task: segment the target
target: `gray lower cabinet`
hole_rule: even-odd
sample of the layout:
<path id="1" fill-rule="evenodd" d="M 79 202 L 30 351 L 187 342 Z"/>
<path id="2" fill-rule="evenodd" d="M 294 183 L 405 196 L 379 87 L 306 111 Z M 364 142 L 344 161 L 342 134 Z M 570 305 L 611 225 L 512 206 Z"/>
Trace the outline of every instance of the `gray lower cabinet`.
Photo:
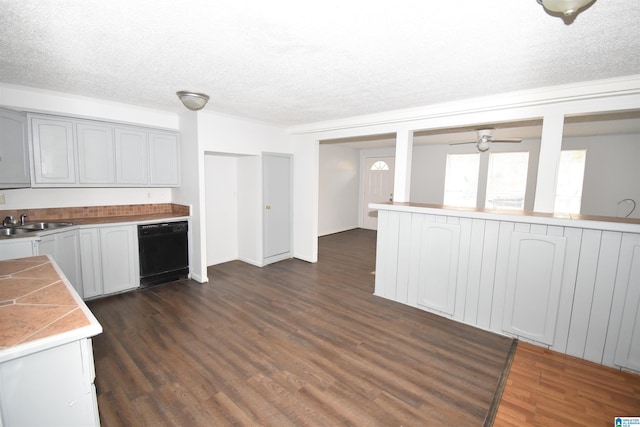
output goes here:
<path id="1" fill-rule="evenodd" d="M 137 229 L 135 225 L 126 225 L 122 226 L 107 226 L 91 228 L 83 228 L 79 230 L 81 252 L 83 295 L 85 299 L 121 292 L 139 287 L 139 260 L 137 240 Z"/>
<path id="2" fill-rule="evenodd" d="M 79 229 L 79 239 L 81 251 L 81 266 L 82 274 L 83 296 L 86 299 L 103 295 L 102 262 L 100 250 L 100 244 L 99 229 L 95 228 Z"/>
<path id="3" fill-rule="evenodd" d="M 43 235 L 38 245 L 38 253 L 41 255 L 50 254 L 79 295 L 83 298 L 83 288 L 81 280 L 80 253 L 80 247 L 78 237 L 78 231 L 74 229 L 51 234 Z"/>
<path id="4" fill-rule="evenodd" d="M 5 260 L 33 256 L 38 254 L 37 249 L 38 242 L 34 239 L 28 238 L 22 238 L 20 239 L 12 239 L 0 240 L 0 261 Z"/>

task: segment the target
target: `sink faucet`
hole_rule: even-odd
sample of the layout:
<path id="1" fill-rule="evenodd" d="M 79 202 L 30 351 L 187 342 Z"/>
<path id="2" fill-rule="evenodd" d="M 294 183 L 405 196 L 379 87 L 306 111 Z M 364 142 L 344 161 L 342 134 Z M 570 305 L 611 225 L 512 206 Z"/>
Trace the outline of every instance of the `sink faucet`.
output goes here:
<path id="1" fill-rule="evenodd" d="M 2 223 L 2 226 L 5 227 L 11 225 L 13 225 L 13 217 L 10 215 L 5 217 Z"/>
<path id="2" fill-rule="evenodd" d="M 20 225 L 25 225 L 25 219 L 28 215 L 25 213 L 24 213 L 20 215 Z"/>

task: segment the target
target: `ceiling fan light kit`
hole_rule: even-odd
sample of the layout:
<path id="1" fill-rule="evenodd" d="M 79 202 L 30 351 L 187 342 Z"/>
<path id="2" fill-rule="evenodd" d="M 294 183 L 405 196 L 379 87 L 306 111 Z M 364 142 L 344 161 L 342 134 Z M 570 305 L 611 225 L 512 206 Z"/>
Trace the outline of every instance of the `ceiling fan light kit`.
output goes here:
<path id="1" fill-rule="evenodd" d="M 487 138 L 483 138 L 477 143 L 477 147 L 478 151 L 483 152 L 487 151 L 488 150 L 490 146 L 489 142 Z"/>
<path id="2" fill-rule="evenodd" d="M 543 5 L 544 8 L 551 12 L 560 13 L 567 17 L 573 15 L 580 9 L 596 0 L 537 0 L 539 4 Z"/>

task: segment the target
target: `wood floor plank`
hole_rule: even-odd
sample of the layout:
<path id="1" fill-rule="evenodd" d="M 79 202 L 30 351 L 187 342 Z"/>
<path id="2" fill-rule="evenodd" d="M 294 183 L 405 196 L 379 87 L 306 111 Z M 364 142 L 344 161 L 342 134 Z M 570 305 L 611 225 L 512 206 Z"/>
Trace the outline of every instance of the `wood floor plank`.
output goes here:
<path id="1" fill-rule="evenodd" d="M 456 425 L 483 426 L 510 350 L 511 340 L 373 295 L 376 233 L 368 230 L 355 230 L 319 238 L 319 262 L 314 264 L 292 259 L 259 268 L 237 261 L 209 267 L 210 283 L 200 284 L 186 280 L 89 302 L 90 307 L 106 331 L 94 339 L 98 399 L 102 426 L 141 425 L 231 425 L 370 425 Z"/>
<path id="2" fill-rule="evenodd" d="M 551 425 L 574 426 L 613 426 L 615 416 L 640 416 L 640 376 L 606 367 L 597 364 L 521 342 L 517 348 L 498 410 L 494 425 L 501 427 L 529 425 L 542 426 Z"/>

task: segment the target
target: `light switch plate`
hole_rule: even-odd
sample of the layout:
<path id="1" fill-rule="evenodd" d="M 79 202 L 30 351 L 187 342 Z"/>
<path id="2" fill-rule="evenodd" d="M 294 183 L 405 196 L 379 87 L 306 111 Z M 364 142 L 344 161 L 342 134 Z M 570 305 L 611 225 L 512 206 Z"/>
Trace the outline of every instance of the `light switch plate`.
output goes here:
<path id="1" fill-rule="evenodd" d="M 0 193 L 0 204 L 3 204 L 7 203 L 5 201 L 5 197 L 4 193 Z"/>

